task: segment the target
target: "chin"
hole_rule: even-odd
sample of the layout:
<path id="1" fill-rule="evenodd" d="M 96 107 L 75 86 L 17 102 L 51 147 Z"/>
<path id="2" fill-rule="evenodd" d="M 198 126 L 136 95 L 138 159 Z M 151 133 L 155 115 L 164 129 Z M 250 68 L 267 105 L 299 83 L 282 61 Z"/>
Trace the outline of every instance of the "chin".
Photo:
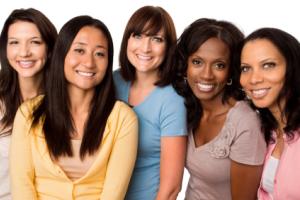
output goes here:
<path id="1" fill-rule="evenodd" d="M 266 103 L 267 102 L 262 102 L 252 101 L 254 105 L 258 108 L 269 108 L 270 104 Z"/>

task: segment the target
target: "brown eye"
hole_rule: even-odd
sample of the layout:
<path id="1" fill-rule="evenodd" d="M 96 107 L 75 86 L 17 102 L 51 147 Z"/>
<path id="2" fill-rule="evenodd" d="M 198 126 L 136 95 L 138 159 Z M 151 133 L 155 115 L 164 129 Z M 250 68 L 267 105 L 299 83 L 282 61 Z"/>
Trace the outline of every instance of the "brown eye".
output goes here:
<path id="1" fill-rule="evenodd" d="M 263 66 L 264 69 L 274 68 L 276 65 L 274 62 L 266 62 L 268 63 L 264 63 Z"/>
<path id="2" fill-rule="evenodd" d="M 225 68 L 227 66 L 223 63 L 216 63 L 215 68 L 221 70 Z"/>
<path id="3" fill-rule="evenodd" d="M 250 69 L 250 67 L 245 65 L 241 65 L 240 67 L 241 73 L 244 73 L 249 71 Z"/>
<path id="4" fill-rule="evenodd" d="M 79 48 L 74 49 L 75 52 L 81 54 L 85 53 L 84 52 L 84 50 Z"/>
<path id="5" fill-rule="evenodd" d="M 199 59 L 192 59 L 191 63 L 192 61 L 192 64 L 197 65 L 202 65 L 202 61 Z"/>

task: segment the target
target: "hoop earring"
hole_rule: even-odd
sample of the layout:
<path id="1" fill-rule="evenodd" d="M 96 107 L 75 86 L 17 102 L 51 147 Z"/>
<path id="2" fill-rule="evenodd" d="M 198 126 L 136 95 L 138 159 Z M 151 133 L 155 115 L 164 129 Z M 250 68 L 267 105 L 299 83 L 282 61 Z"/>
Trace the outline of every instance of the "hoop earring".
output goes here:
<path id="1" fill-rule="evenodd" d="M 227 81 L 226 85 L 227 83 L 228 86 L 232 85 L 232 81 L 233 82 L 231 78 Z"/>

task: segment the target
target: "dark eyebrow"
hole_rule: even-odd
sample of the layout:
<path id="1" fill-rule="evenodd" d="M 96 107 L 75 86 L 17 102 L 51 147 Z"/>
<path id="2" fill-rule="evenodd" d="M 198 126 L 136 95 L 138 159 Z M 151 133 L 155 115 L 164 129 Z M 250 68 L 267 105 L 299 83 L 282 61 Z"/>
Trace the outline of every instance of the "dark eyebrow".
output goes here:
<path id="1" fill-rule="evenodd" d="M 86 46 L 87 44 L 83 42 L 76 42 L 73 44 L 77 44 L 81 45 Z M 102 45 L 98 45 L 95 47 L 100 48 L 106 49 L 108 48 Z"/>

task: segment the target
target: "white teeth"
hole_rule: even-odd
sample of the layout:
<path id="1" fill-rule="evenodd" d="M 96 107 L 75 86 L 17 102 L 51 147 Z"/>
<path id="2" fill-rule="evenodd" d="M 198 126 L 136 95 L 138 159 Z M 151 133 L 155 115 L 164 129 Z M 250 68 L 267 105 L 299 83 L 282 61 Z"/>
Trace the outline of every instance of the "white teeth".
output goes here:
<path id="1" fill-rule="evenodd" d="M 213 90 L 214 86 L 214 84 L 208 84 L 198 83 L 197 85 L 200 91 L 203 91 L 208 92 Z"/>
<path id="2" fill-rule="evenodd" d="M 32 61 L 20 61 L 18 62 L 21 67 L 24 68 L 28 68 L 33 66 L 34 64 L 34 62 Z"/>
<path id="3" fill-rule="evenodd" d="M 90 72 L 76 71 L 79 75 L 87 77 L 91 77 L 95 75 L 95 73 Z"/>
<path id="4" fill-rule="evenodd" d="M 254 98 L 261 98 L 265 96 L 267 94 L 268 90 L 269 89 L 263 88 L 265 89 L 260 89 L 252 90 L 252 94 Z"/>
<path id="5" fill-rule="evenodd" d="M 142 60 L 150 60 L 152 58 L 150 56 L 138 55 L 137 56 L 138 58 Z"/>

